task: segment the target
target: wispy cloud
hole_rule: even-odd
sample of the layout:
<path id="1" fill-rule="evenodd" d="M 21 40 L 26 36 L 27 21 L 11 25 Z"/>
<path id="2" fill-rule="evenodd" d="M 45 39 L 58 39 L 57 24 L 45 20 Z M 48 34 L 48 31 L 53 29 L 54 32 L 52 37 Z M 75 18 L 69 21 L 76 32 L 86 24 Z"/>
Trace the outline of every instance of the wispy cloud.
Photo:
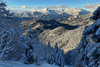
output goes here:
<path id="1" fill-rule="evenodd" d="M 31 7 L 23 6 L 22 6 L 19 8 L 26 9 L 31 9 Z"/>
<path id="2" fill-rule="evenodd" d="M 42 7 L 38 6 L 34 6 L 33 9 L 39 9 L 48 8 L 53 9 L 64 8 L 69 8 L 65 5 L 58 5 L 54 6 L 48 6 Z"/>
<path id="3" fill-rule="evenodd" d="M 34 10 L 33 9 L 37 10 L 47 8 L 53 9 L 64 8 L 69 8 L 65 5 L 57 5 L 55 6 L 47 6 L 43 7 L 39 6 L 34 6 L 33 8 L 31 7 L 26 6 L 16 7 L 11 7 L 7 8 L 12 11 L 11 12 L 19 13 L 24 12 L 30 11 L 28 9 Z M 20 8 L 21 8 L 21 9 L 20 10 Z M 24 9 L 24 10 L 23 11 L 23 9 Z"/>
<path id="4" fill-rule="evenodd" d="M 69 8 L 66 6 L 60 5 L 58 5 L 54 7 L 58 8 Z"/>
<path id="5" fill-rule="evenodd" d="M 54 9 L 61 8 L 69 8 L 65 5 L 58 5 L 54 6 L 46 6 L 46 8 L 50 8 Z"/>
<path id="6" fill-rule="evenodd" d="M 96 5 L 91 4 L 87 4 L 85 7 L 85 8 L 94 9 L 98 8 L 100 6 L 100 2 L 99 4 L 94 4 Z"/>
<path id="7" fill-rule="evenodd" d="M 35 6 L 32 8 L 37 9 L 42 9 L 44 7 Z"/>
<path id="8" fill-rule="evenodd" d="M 28 12 L 30 10 L 26 10 L 18 9 L 9 9 L 11 13 L 12 12 L 17 13 L 21 13 Z"/>
<path id="9" fill-rule="evenodd" d="M 9 9 L 13 9 L 17 7 L 9 7 Z"/>

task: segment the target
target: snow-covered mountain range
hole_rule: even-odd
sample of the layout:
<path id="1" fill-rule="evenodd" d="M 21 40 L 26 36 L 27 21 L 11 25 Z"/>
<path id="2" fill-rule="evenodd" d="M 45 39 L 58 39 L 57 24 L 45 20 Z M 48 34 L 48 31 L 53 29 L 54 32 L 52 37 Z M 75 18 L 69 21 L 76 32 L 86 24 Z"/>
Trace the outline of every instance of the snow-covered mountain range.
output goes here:
<path id="1" fill-rule="evenodd" d="M 60 67 L 71 67 L 69 66 L 78 67 L 100 67 L 100 7 L 99 7 L 93 12 L 93 16 L 91 17 L 90 17 L 92 14 L 83 15 L 73 16 L 58 20 L 50 19 L 52 20 L 43 20 L 35 19 L 29 20 L 22 22 L 22 24 L 20 23 L 19 18 L 13 16 L 14 13 L 10 13 L 7 9 L 6 11 L 6 4 L 2 2 L 0 2 L 0 43 L 0 67 Z M 43 11 L 47 14 L 51 14 L 48 8 Z M 51 13 L 53 14 L 57 14 L 59 13 Z M 66 54 L 63 53 L 67 52 L 66 53 Z M 38 10 L 37 12 L 39 12 Z M 42 13 L 41 11 L 40 13 Z M 29 13 L 28 15 L 30 15 Z M 46 11 L 48 12 L 45 12 Z"/>
<path id="2" fill-rule="evenodd" d="M 21 18 L 26 18 L 39 19 L 60 19 L 71 16 L 72 15 L 80 15 L 89 14 L 90 12 L 82 9 L 74 8 L 60 9 L 53 9 L 45 8 L 41 10 L 33 10 L 29 12 L 27 12 L 15 14 L 15 16 L 17 16 Z"/>

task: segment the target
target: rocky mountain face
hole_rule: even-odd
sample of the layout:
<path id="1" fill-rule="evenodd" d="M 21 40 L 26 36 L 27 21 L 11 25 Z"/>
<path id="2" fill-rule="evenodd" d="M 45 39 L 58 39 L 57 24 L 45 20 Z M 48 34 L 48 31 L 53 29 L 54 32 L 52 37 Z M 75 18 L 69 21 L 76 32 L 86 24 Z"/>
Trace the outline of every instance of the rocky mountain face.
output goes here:
<path id="1" fill-rule="evenodd" d="M 92 13 L 84 15 L 73 16 L 62 19 L 57 20 L 51 19 L 53 20 L 30 20 L 22 22 L 22 25 L 26 31 L 24 34 L 26 35 L 29 33 L 27 32 L 29 29 L 29 27 L 31 24 L 33 31 L 38 32 L 39 32 L 39 36 L 40 40 L 41 41 L 47 44 L 48 44 L 48 42 L 50 43 L 53 48 L 57 42 L 58 43 L 58 47 L 64 50 L 65 56 L 65 63 L 68 65 L 73 65 L 75 67 L 100 67 L 100 42 L 99 44 L 100 40 L 100 16 L 99 18 L 100 12 L 100 7 L 95 11 L 94 10 L 93 15 L 92 17 Z"/>
<path id="2" fill-rule="evenodd" d="M 33 30 L 39 32 L 40 32 L 39 37 L 40 37 L 40 41 L 41 41 L 47 44 L 49 42 L 50 42 L 52 47 L 54 47 L 56 43 L 58 43 L 58 47 L 65 50 L 63 51 L 66 53 L 70 50 L 75 49 L 78 45 L 82 36 L 82 31 L 84 30 L 85 26 L 85 25 L 89 25 L 88 26 L 92 24 L 94 21 L 89 18 L 91 15 L 92 14 L 88 14 L 86 15 L 72 16 L 68 18 L 57 20 L 51 19 L 53 20 L 37 20 L 33 19 L 35 20 L 30 20 L 22 22 L 22 26 L 25 28 L 26 32 L 23 34 L 27 35 L 28 34 L 27 31 L 29 30 L 29 26 L 31 25 Z M 70 19 L 70 20 L 67 19 L 71 18 Z"/>
<path id="3" fill-rule="evenodd" d="M 94 21 L 89 18 L 92 16 L 92 13 L 88 13 L 90 14 L 80 15 L 75 16 L 77 15 L 73 16 L 64 18 L 59 20 L 61 24 L 62 23 L 63 23 L 71 25 L 79 25 L 80 26 L 85 25 L 90 22 L 92 22 Z"/>
<path id="4" fill-rule="evenodd" d="M 74 15 L 81 15 L 88 14 L 91 12 L 81 9 L 74 8 L 60 9 L 54 9 L 44 8 L 46 9 L 39 10 L 35 10 L 28 12 L 15 14 L 15 16 L 17 16 L 21 18 L 22 20 L 26 20 L 26 18 L 29 19 L 46 19 L 44 20 L 51 19 L 57 19 L 55 20 L 60 19 Z"/>

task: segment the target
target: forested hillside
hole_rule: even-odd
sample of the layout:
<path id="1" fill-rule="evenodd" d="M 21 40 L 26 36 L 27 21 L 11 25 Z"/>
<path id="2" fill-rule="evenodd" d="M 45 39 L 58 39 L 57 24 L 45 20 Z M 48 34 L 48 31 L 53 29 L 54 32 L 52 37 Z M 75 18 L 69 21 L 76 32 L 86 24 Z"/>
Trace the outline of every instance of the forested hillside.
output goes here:
<path id="1" fill-rule="evenodd" d="M 0 61 L 5 61 L 9 60 L 20 61 L 26 64 L 33 64 L 33 63 L 37 65 L 41 65 L 43 61 L 45 61 L 51 64 L 55 63 L 57 65 L 63 67 L 64 65 L 64 54 L 63 50 L 59 49 L 57 43 L 55 47 L 56 48 L 52 48 L 50 45 L 50 43 L 48 43 L 48 46 L 46 46 L 41 42 L 38 41 L 40 40 L 36 37 L 38 37 L 38 33 L 35 34 L 32 30 L 30 25 L 30 30 L 28 31 L 28 35 L 26 36 L 23 35 L 24 30 L 23 29 L 20 25 L 21 25 L 19 19 L 20 18 L 14 17 L 13 16 L 14 13 L 10 13 L 10 11 L 6 10 L 6 4 L 4 2 L 0 2 L 0 21 L 1 19 L 0 24 Z"/>

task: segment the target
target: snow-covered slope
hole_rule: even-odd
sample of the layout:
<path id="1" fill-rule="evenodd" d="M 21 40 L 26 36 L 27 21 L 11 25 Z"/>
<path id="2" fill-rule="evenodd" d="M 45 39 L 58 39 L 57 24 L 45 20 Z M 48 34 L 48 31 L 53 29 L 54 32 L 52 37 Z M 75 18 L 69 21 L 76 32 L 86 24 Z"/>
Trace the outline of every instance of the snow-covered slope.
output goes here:
<path id="1" fill-rule="evenodd" d="M 0 61 L 0 67 L 59 67 L 61 66 L 57 66 L 53 64 L 54 65 L 47 64 L 49 63 L 44 62 L 42 65 L 38 66 L 34 64 L 30 64 L 26 65 L 28 64 L 23 64 L 22 62 L 16 61 Z M 66 67 L 72 67 L 70 66 L 63 66 Z"/>

